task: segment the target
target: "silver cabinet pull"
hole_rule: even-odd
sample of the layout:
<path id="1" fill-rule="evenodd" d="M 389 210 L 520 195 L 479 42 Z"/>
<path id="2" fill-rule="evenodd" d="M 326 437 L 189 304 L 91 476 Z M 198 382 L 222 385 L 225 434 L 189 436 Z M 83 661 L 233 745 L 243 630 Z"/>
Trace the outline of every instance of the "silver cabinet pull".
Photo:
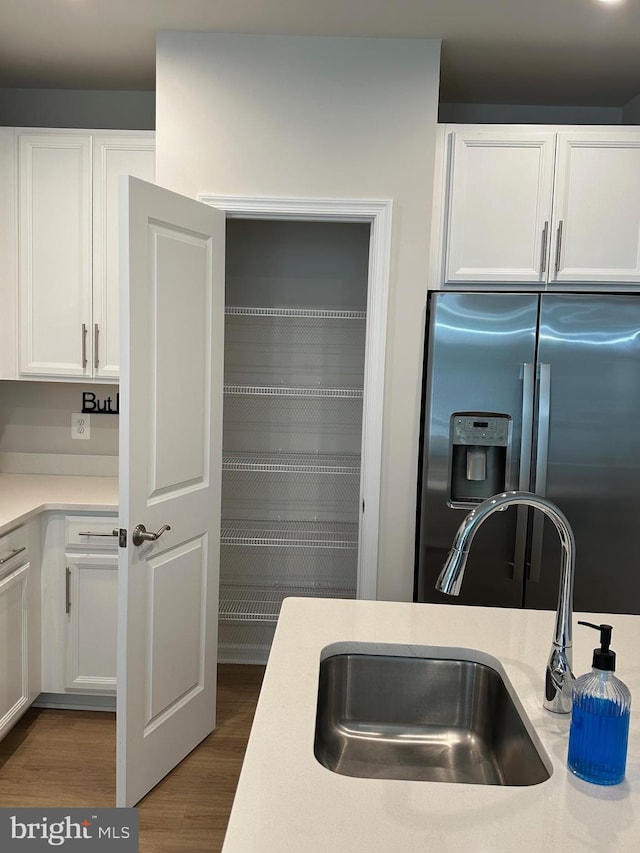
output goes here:
<path id="1" fill-rule="evenodd" d="M 26 550 L 26 546 L 24 546 L 19 548 L 13 549 L 5 555 L 0 558 L 0 565 L 4 564 L 12 559 L 18 554 L 23 552 Z"/>
<path id="2" fill-rule="evenodd" d="M 65 588 L 65 610 L 66 614 L 70 613 L 71 606 L 70 595 L 71 573 L 69 567 L 66 567 Z"/>
<path id="3" fill-rule="evenodd" d="M 97 323 L 94 326 L 94 367 L 96 370 L 99 366 L 99 327 Z"/>
<path id="4" fill-rule="evenodd" d="M 542 241 L 541 258 L 540 265 L 541 275 L 544 275 L 546 271 L 546 261 L 547 249 L 549 226 L 549 221 L 545 220 L 542 236 Z"/>
<path id="5" fill-rule="evenodd" d="M 563 222 L 561 219 L 558 224 L 557 233 L 556 249 L 555 260 L 555 272 L 557 276 L 560 267 L 561 252 L 563 229 Z"/>
<path id="6" fill-rule="evenodd" d="M 146 541 L 155 541 L 166 531 L 171 530 L 171 526 L 167 525 L 162 526 L 158 532 L 152 533 L 147 532 L 145 526 L 142 524 L 138 524 L 134 529 L 132 536 L 132 541 L 135 546 L 140 546 Z"/>
<path id="7" fill-rule="evenodd" d="M 87 326 L 84 322 L 82 325 L 82 367 L 86 369 L 87 363 L 87 350 L 86 346 L 87 332 Z"/>
<path id="8" fill-rule="evenodd" d="M 116 537 L 120 534 L 118 529 L 114 529 L 109 533 L 98 533 L 89 531 L 85 532 L 79 532 L 78 535 L 81 536 L 104 537 L 109 537 L 107 538 Z"/>

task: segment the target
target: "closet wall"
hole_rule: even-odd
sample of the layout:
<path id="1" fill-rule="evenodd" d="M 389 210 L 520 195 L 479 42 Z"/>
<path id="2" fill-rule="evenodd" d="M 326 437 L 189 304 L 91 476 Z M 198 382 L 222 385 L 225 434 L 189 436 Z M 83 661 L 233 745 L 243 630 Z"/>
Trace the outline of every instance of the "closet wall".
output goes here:
<path id="1" fill-rule="evenodd" d="M 164 32 L 157 39 L 157 181 L 162 185 L 191 197 L 204 194 L 259 197 L 393 200 L 386 366 L 376 379 L 384 388 L 384 437 L 381 464 L 382 478 L 377 570 L 379 598 L 412 600 L 413 583 L 421 377 L 438 101 L 440 43 L 438 39 L 331 38 Z"/>

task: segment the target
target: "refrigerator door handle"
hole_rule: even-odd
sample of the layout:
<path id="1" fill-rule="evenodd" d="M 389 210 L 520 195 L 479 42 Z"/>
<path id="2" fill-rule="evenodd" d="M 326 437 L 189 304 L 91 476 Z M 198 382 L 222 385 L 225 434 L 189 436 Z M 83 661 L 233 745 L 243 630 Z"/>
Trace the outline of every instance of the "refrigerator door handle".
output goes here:
<path id="1" fill-rule="evenodd" d="M 538 366 L 538 419 L 534 491 L 539 496 L 546 497 L 549 439 L 550 409 L 550 376 L 551 364 L 541 363 Z M 531 545 L 531 560 L 529 576 L 529 580 L 533 582 L 539 581 L 542 556 L 542 545 L 544 525 L 544 515 L 538 511 L 534 511 Z"/>
<path id="2" fill-rule="evenodd" d="M 522 410 L 520 460 L 518 488 L 521 491 L 528 491 L 530 487 L 533 422 L 533 404 L 535 373 L 535 365 L 531 363 L 523 363 L 521 372 L 522 384 Z M 516 530 L 514 556 L 513 580 L 522 584 L 524 578 L 528 515 L 528 507 L 520 504 L 517 508 Z"/>

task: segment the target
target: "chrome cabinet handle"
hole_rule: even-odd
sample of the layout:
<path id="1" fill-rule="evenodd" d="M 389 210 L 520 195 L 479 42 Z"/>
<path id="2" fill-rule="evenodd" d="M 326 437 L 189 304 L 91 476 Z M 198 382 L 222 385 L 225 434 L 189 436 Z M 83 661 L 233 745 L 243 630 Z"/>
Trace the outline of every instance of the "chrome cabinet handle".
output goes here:
<path id="1" fill-rule="evenodd" d="M 66 614 L 69 614 L 71 609 L 70 593 L 71 575 L 70 567 L 66 567 L 65 588 L 65 610 Z"/>
<path id="2" fill-rule="evenodd" d="M 555 260 L 555 273 L 557 274 L 560 268 L 561 252 L 563 229 L 563 222 L 561 219 L 558 224 L 557 233 L 556 249 Z"/>
<path id="3" fill-rule="evenodd" d="M 547 219 L 544 224 L 542 239 L 541 259 L 540 266 L 541 276 L 546 272 L 546 261 L 547 249 L 549 226 L 549 222 Z"/>
<path id="4" fill-rule="evenodd" d="M 135 546 L 140 546 L 146 541 L 156 541 L 166 531 L 171 530 L 171 526 L 167 525 L 162 526 L 158 532 L 152 533 L 147 532 L 145 526 L 142 524 L 138 524 L 134 529 L 132 536 L 132 541 Z"/>
<path id="5" fill-rule="evenodd" d="M 109 533 L 97 533 L 89 531 L 85 532 L 79 532 L 78 535 L 81 536 L 106 537 L 116 537 L 120 534 L 118 529 L 114 529 Z"/>
<path id="6" fill-rule="evenodd" d="M 97 323 L 94 326 L 94 368 L 98 370 L 99 364 L 99 327 Z"/>
<path id="7" fill-rule="evenodd" d="M 12 559 L 18 554 L 26 550 L 26 546 L 15 549 L 13 549 L 5 555 L 0 558 L 0 565 L 4 564 Z"/>
<path id="8" fill-rule="evenodd" d="M 87 332 L 87 325 L 84 323 L 82 323 L 82 367 L 86 369 L 87 363 L 87 350 L 86 346 Z"/>

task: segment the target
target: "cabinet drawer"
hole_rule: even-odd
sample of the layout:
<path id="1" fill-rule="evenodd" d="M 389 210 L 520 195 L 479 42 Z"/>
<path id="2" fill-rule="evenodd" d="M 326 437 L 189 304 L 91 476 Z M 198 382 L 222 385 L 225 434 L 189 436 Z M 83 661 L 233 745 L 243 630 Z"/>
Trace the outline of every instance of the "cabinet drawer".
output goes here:
<path id="1" fill-rule="evenodd" d="M 118 545 L 118 518 L 114 516 L 103 517 L 89 516 L 65 516 L 65 547 L 80 548 L 93 551 L 97 549 L 115 551 Z"/>
<path id="2" fill-rule="evenodd" d="M 5 577 L 8 573 L 27 561 L 28 557 L 28 527 L 20 527 L 0 537 L 0 577 Z"/>

